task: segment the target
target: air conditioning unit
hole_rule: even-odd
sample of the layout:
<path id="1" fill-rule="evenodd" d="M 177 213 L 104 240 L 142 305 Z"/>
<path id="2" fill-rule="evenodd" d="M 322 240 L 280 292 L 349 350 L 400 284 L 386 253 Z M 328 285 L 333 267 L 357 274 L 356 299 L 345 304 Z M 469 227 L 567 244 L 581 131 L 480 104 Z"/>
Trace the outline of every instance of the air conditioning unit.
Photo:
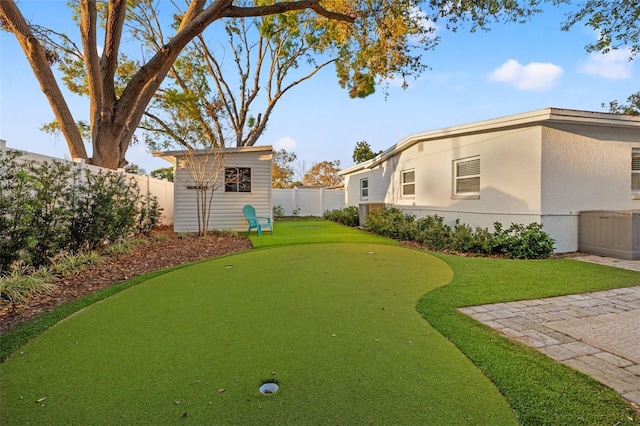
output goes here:
<path id="1" fill-rule="evenodd" d="M 359 204 L 359 225 L 363 227 L 366 221 L 366 218 L 372 211 L 377 210 L 385 209 L 385 203 L 365 203 L 363 204 Z"/>

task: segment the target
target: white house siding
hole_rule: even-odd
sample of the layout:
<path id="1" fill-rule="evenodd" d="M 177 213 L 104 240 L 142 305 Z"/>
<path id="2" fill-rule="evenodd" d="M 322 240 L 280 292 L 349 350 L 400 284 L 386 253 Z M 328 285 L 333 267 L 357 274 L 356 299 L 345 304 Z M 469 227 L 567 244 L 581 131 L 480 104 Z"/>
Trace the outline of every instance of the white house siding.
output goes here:
<path id="1" fill-rule="evenodd" d="M 640 209 L 640 200 L 632 200 L 630 176 L 632 148 L 640 148 L 640 133 L 636 128 L 618 129 L 608 127 L 567 124 L 543 128 L 542 148 L 542 219 L 543 229 L 556 237 L 556 250 L 562 252 L 578 250 L 579 211 L 594 210 L 624 211 Z"/>
<path id="2" fill-rule="evenodd" d="M 640 200 L 631 197 L 631 150 L 640 147 L 640 119 L 626 116 L 549 108 L 537 111 L 413 135 L 401 141 L 369 162 L 344 170 L 347 205 L 358 205 L 360 178 L 370 176 L 369 192 L 386 203 L 418 217 L 437 214 L 451 224 L 457 219 L 466 224 L 491 228 L 495 221 L 503 224 L 539 222 L 556 241 L 555 251 L 562 252 L 578 250 L 578 213 L 584 210 L 640 210 Z M 480 196 L 475 199 L 458 198 L 453 193 L 453 160 L 476 156 L 480 157 Z M 401 197 L 402 170 L 415 169 L 415 197 Z M 380 176 L 391 176 L 387 179 L 374 180 Z M 381 190 L 386 191 L 383 198 L 378 194 Z"/>
<path id="3" fill-rule="evenodd" d="M 246 231 L 248 226 L 242 211 L 243 205 L 250 204 L 255 207 L 257 216 L 272 217 L 271 190 L 272 177 L 271 172 L 272 151 L 270 146 L 266 147 L 239 148 L 232 150 L 227 154 L 225 161 L 225 167 L 251 167 L 252 193 L 233 193 L 224 191 L 223 177 L 221 177 L 212 202 L 209 227 L 211 229 Z M 178 165 L 175 172 L 175 210 L 174 231 L 179 232 L 198 232 L 198 222 L 196 198 L 196 191 L 187 188 L 190 179 L 187 171 L 183 166 L 179 156 L 176 156 Z"/>
<path id="4" fill-rule="evenodd" d="M 345 203 L 349 206 L 356 206 L 367 203 L 382 203 L 387 202 L 386 196 L 387 194 L 386 190 L 390 187 L 391 177 L 394 171 L 390 163 L 385 163 L 372 169 L 366 169 L 356 175 L 349 175 L 345 176 Z M 361 180 L 365 178 L 368 179 L 368 196 L 366 199 L 360 197 L 360 188 Z"/>
<path id="5" fill-rule="evenodd" d="M 446 223 L 453 224 L 457 218 L 470 225 L 492 228 L 496 220 L 508 226 L 512 223 L 528 223 L 540 220 L 540 141 L 541 127 L 506 130 L 488 134 L 472 135 L 419 142 L 393 156 L 376 168 L 348 175 L 347 192 L 347 205 L 356 205 L 365 201 L 358 200 L 360 178 L 369 177 L 370 196 L 368 202 L 382 202 L 419 217 L 436 214 L 445 218 Z M 481 179 L 480 197 L 476 199 L 457 198 L 453 193 L 453 164 L 454 160 L 478 156 L 480 157 Z M 414 197 L 402 197 L 402 171 L 415 169 L 416 193 Z M 379 196 L 381 187 L 387 190 L 383 197 Z"/>

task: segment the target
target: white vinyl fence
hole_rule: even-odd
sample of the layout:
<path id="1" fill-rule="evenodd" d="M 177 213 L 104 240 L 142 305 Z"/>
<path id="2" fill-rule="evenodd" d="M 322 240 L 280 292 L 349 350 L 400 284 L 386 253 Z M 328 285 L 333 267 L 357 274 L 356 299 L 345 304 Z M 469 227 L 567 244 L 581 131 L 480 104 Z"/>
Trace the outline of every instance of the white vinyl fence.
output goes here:
<path id="1" fill-rule="evenodd" d="M 152 178 L 148 176 L 143 176 L 127 173 L 120 169 L 119 172 L 128 177 L 136 180 L 142 194 L 146 193 L 156 197 L 162 213 L 159 223 L 165 225 L 172 225 L 174 218 L 174 186 L 173 182 Z M 18 150 L 24 152 L 22 158 L 39 162 L 46 162 L 55 161 L 72 164 L 79 169 L 86 169 L 92 172 L 97 173 L 102 170 L 107 171 L 113 171 L 95 166 L 86 164 L 84 160 L 78 161 L 73 161 L 27 152 L 17 149 L 6 147 L 6 141 L 0 139 L 0 150 Z"/>
<path id="2" fill-rule="evenodd" d="M 280 206 L 284 211 L 284 216 L 290 216 L 294 215 L 301 216 L 321 216 L 327 210 L 341 209 L 345 207 L 345 195 L 343 189 L 307 188 L 296 188 L 290 189 L 272 189 L 272 203 L 274 207 Z"/>

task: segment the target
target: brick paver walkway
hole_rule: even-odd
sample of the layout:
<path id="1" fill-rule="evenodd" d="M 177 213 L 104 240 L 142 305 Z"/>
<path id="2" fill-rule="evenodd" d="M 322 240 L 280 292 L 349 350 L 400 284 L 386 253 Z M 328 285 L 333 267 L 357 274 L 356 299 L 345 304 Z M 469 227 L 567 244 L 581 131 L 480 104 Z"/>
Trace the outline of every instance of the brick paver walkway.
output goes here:
<path id="1" fill-rule="evenodd" d="M 640 286 L 589 293 L 461 308 L 460 311 L 497 330 L 508 337 L 534 347 L 551 357 L 599 380 L 615 390 L 632 403 L 640 405 Z"/>

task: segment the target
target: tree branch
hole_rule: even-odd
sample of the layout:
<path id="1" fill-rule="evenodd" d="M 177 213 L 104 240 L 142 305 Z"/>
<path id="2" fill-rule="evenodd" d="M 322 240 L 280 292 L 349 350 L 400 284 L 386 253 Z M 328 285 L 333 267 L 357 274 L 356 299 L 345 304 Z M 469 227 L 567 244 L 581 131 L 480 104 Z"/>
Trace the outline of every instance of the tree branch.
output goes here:
<path id="1" fill-rule="evenodd" d="M 81 20 L 80 27 L 83 51 L 84 51 L 83 59 L 86 71 L 89 97 L 90 101 L 89 105 L 90 127 L 93 141 L 97 136 L 97 126 L 94 124 L 99 120 L 99 115 L 102 105 L 102 82 L 100 74 L 100 62 L 97 50 L 96 38 L 97 18 L 97 11 L 95 2 L 82 1 L 80 5 Z"/>
<path id="2" fill-rule="evenodd" d="M 40 85 L 42 91 L 46 96 L 67 143 L 72 158 L 78 158 L 89 159 L 81 136 L 62 93 L 49 66 L 45 49 L 34 35 L 14 1 L 10 0 L 1 0 L 0 5 L 0 15 L 9 27 L 10 31 L 15 35 L 25 54 Z"/>
<path id="3" fill-rule="evenodd" d="M 270 5 L 251 7 L 244 7 L 232 6 L 227 8 L 223 16 L 234 18 L 256 17 L 277 14 L 292 11 L 298 11 L 308 9 L 312 10 L 318 14 L 328 19 L 350 23 L 355 22 L 356 14 L 354 13 L 347 15 L 331 11 L 326 9 L 320 5 L 321 0 L 305 0 L 301 1 L 280 2 Z"/>

